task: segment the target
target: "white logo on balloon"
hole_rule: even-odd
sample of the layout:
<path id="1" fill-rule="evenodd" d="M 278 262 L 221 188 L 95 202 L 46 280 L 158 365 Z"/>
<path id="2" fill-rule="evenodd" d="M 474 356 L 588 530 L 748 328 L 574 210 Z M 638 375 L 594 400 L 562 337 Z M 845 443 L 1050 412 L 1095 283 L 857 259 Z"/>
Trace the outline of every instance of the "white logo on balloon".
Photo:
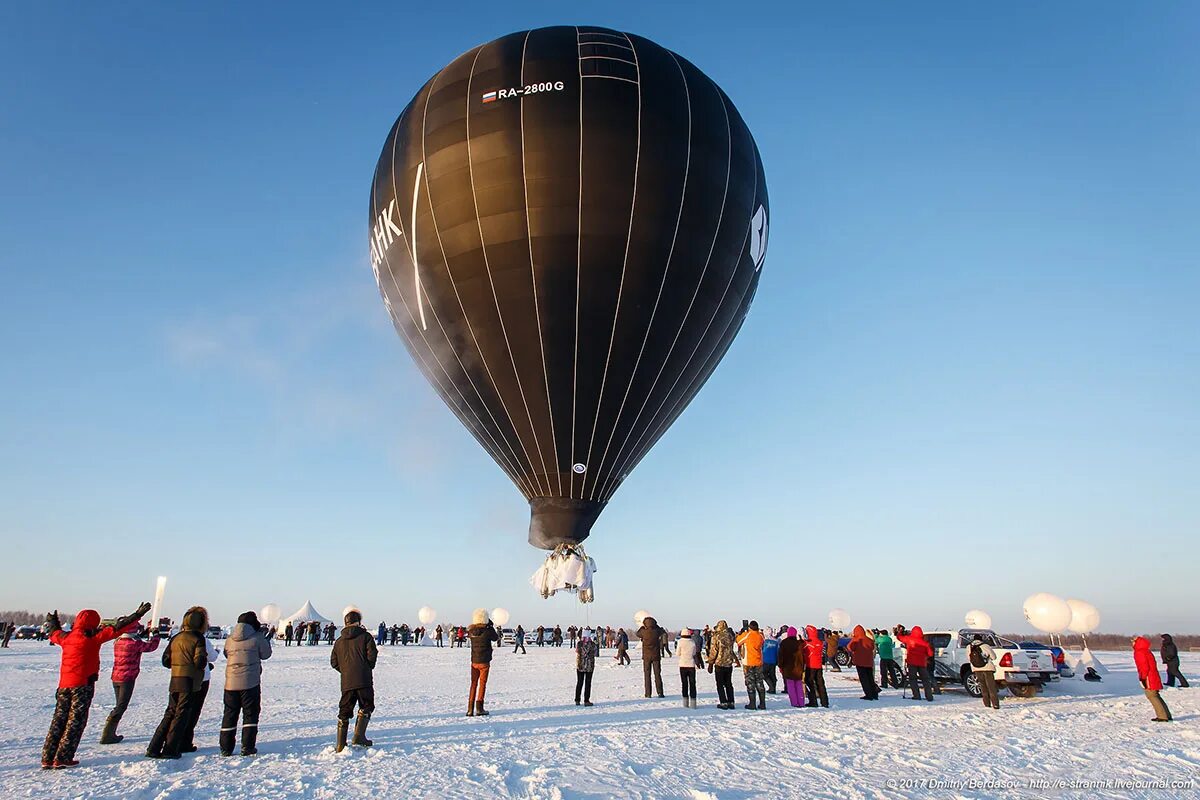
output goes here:
<path id="1" fill-rule="evenodd" d="M 760 205 L 750 221 L 749 247 L 751 256 L 755 266 L 755 272 L 760 269 L 765 258 L 768 234 L 768 226 L 767 213 L 765 207 Z"/>

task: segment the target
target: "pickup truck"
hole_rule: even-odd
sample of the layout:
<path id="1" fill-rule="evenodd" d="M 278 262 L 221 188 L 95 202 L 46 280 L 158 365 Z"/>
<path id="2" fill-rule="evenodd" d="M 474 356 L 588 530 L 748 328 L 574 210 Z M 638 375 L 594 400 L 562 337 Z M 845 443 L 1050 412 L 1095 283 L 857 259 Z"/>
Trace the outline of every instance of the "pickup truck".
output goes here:
<path id="1" fill-rule="evenodd" d="M 995 676 L 999 688 L 1007 687 L 1014 696 L 1022 698 L 1033 698 L 1046 684 L 1060 679 L 1054 654 L 1048 648 L 1043 650 L 1023 648 L 1018 643 L 999 637 L 993 630 L 977 628 L 963 628 L 956 631 L 939 630 L 926 632 L 925 637 L 935 651 L 934 676 L 939 683 L 952 683 L 961 685 L 974 697 L 981 696 L 982 690 L 972 670 L 969 657 L 969 644 L 976 635 L 995 650 L 997 661 Z"/>

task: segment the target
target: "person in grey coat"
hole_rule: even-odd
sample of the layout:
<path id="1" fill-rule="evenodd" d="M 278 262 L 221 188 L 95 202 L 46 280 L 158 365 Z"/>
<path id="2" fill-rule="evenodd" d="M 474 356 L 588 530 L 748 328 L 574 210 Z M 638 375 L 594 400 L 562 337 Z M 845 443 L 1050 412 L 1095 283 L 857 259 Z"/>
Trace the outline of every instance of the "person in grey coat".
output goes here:
<path id="1" fill-rule="evenodd" d="M 231 756 L 235 744 L 239 715 L 241 716 L 241 755 L 248 756 L 256 754 L 257 727 L 261 708 L 261 682 L 262 662 L 272 656 L 271 638 L 273 631 L 265 631 L 253 611 L 240 615 L 223 647 L 226 658 L 222 724 L 219 739 L 221 756 Z"/>
<path id="2" fill-rule="evenodd" d="M 973 673 L 980 687 L 983 704 L 987 707 L 999 710 L 999 699 L 995 675 L 997 658 L 994 649 L 980 638 L 977 634 L 972 640 L 969 647 L 968 655 Z"/>

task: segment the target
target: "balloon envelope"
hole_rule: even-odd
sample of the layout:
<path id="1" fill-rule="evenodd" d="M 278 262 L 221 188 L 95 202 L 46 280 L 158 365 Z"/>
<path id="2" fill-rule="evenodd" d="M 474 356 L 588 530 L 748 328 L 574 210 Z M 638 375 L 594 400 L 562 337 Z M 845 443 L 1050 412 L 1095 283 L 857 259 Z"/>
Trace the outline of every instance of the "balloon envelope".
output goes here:
<path id="1" fill-rule="evenodd" d="M 1023 609 L 1026 620 L 1034 627 L 1041 631 L 1048 633 L 1060 633 L 1066 630 L 1071 620 L 1071 610 L 1066 601 L 1055 595 L 1043 592 L 1032 595 L 1026 599 L 1023 605 Z"/>
<path id="2" fill-rule="evenodd" d="M 272 625 L 279 621 L 281 617 L 281 609 L 277 604 L 269 603 L 262 608 L 258 615 L 260 622 L 268 625 Z"/>
<path id="3" fill-rule="evenodd" d="M 496 625 L 503 626 L 508 623 L 510 617 L 509 613 L 506 609 L 499 607 L 492 609 L 491 618 Z"/>
<path id="4" fill-rule="evenodd" d="M 435 610 L 427 605 L 418 610 L 418 620 L 423 625 L 427 625 L 432 623 L 436 620 L 437 614 Z"/>
<path id="5" fill-rule="evenodd" d="M 990 629 L 992 626 L 992 618 L 984 611 L 977 609 L 972 609 L 966 613 L 964 621 L 968 627 Z"/>
<path id="6" fill-rule="evenodd" d="M 835 629 L 842 630 L 848 628 L 851 623 L 852 619 L 848 612 L 844 609 L 840 608 L 836 608 L 829 611 L 828 619 L 830 626 Z"/>
<path id="7" fill-rule="evenodd" d="M 1071 632 L 1082 634 L 1092 633 L 1099 627 L 1100 617 L 1098 610 L 1091 604 L 1081 600 L 1071 598 L 1066 601 L 1072 613 L 1068 628 Z"/>
<path id="8" fill-rule="evenodd" d="M 582 541 L 615 491 L 706 382 L 740 330 L 757 288 L 768 239 L 769 204 L 761 157 L 745 122 L 723 90 L 686 59 L 642 37 L 604 28 L 563 26 L 514 33 L 470 49 L 433 76 L 407 104 L 385 141 L 370 190 L 369 237 L 372 266 L 385 306 L 416 365 L 456 416 L 527 498 L 531 507 L 530 544 L 547 549 Z"/>

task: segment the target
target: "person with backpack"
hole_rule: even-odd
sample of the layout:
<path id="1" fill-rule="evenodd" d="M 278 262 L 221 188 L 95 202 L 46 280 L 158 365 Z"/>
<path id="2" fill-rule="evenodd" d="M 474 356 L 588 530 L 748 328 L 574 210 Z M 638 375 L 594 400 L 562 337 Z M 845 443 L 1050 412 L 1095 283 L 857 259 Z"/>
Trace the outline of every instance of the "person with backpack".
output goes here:
<path id="1" fill-rule="evenodd" d="M 698 669 L 703 668 L 700 647 L 697 642 L 697 638 L 689 628 L 683 628 L 676 644 L 676 654 L 681 680 L 683 706 L 687 708 L 697 708 L 696 674 Z"/>
<path id="2" fill-rule="evenodd" d="M 805 649 L 797 636 L 797 630 L 793 627 L 788 627 L 786 637 L 779 643 L 778 664 L 784 683 L 785 689 L 792 707 L 796 708 L 805 707 L 805 680 L 806 664 Z"/>
<path id="3" fill-rule="evenodd" d="M 708 671 L 714 674 L 718 696 L 718 709 L 729 710 L 736 708 L 732 679 L 733 666 L 738 660 L 735 637 L 726 620 L 719 620 L 711 633 L 707 655 Z"/>
<path id="4" fill-rule="evenodd" d="M 231 756 L 235 745 L 239 716 L 241 716 L 241 756 L 256 755 L 257 727 L 261 709 L 261 684 L 262 662 L 272 656 L 270 637 L 273 632 L 265 631 L 254 612 L 250 611 L 240 615 L 223 647 L 226 660 L 222 723 L 219 736 L 219 748 L 222 756 Z"/>
<path id="5" fill-rule="evenodd" d="M 807 697 L 806 707 L 818 707 L 818 701 L 821 707 L 828 708 L 829 704 L 823 669 L 825 650 L 825 644 L 821 641 L 818 629 L 814 626 L 810 625 L 805 627 L 806 637 L 804 644 L 804 649 L 806 661 L 805 672 L 805 686 Z"/>
<path id="6" fill-rule="evenodd" d="M 762 652 L 765 638 L 759 630 L 758 622 L 751 620 L 748 627 L 736 640 L 744 655 L 742 660 L 744 679 L 750 702 L 744 707 L 748 710 L 765 710 L 765 689 L 762 666 L 763 658 Z"/>
<path id="7" fill-rule="evenodd" d="M 1157 722 L 1170 722 L 1173 718 L 1168 706 L 1162 698 L 1160 693 L 1163 687 L 1160 675 L 1151 649 L 1149 640 L 1139 635 L 1132 640 L 1134 659 L 1137 672 L 1147 698 L 1150 702 L 1156 714 L 1152 721 Z"/>
<path id="8" fill-rule="evenodd" d="M 51 643 L 61 649 L 60 671 L 54 710 L 42 751 L 41 762 L 42 769 L 62 769 L 75 767 L 79 763 L 74 757 L 87 723 L 100 667 L 100 650 L 103 644 L 133 630 L 142 616 L 150 610 L 149 603 L 143 603 L 132 614 L 119 618 L 111 625 L 102 626 L 100 614 L 92 609 L 81 610 L 76 616 L 70 632 L 63 632 L 57 609 L 45 617 Z"/>
<path id="9" fill-rule="evenodd" d="M 584 707 L 594 705 L 590 700 L 592 681 L 596 658 L 599 654 L 599 645 L 594 639 L 591 629 L 585 629 L 575 647 L 577 680 L 575 690 L 575 705 L 580 705 L 581 693 Z"/>
<path id="10" fill-rule="evenodd" d="M 880 663 L 880 687 L 885 689 L 890 687 L 903 689 L 903 678 L 898 664 L 894 658 L 895 641 L 886 631 L 880 630 L 875 634 L 875 643 Z"/>
<path id="11" fill-rule="evenodd" d="M 208 669 L 208 648 L 204 633 L 208 628 L 208 613 L 202 606 L 193 606 L 184 615 L 179 633 L 172 637 L 164 649 L 162 665 L 171 670 L 168 705 L 160 722 L 147 747 L 146 757 L 158 759 L 179 759 L 190 742 L 189 728 L 198 716 Z"/>
<path id="12" fill-rule="evenodd" d="M 100 744 L 118 744 L 125 738 L 117 733 L 117 729 L 131 699 L 140 670 L 142 655 L 157 650 L 160 643 L 160 636 L 156 633 L 147 640 L 140 639 L 138 634 L 146 630 L 139 625 L 123 634 L 114 642 L 114 656 L 111 677 L 116 702 L 107 719 L 100 740 Z"/>
<path id="13" fill-rule="evenodd" d="M 933 702 L 932 677 L 932 670 L 933 650 L 925 638 L 921 626 L 914 626 L 910 634 L 902 639 L 905 646 L 906 659 L 910 689 L 912 694 L 910 699 L 919 700 L 918 681 L 923 686 L 926 701 Z"/>
<path id="14" fill-rule="evenodd" d="M 1177 647 L 1170 634 L 1161 634 L 1162 641 L 1160 653 L 1167 676 L 1166 686 L 1174 688 L 1176 679 L 1178 679 L 1180 688 L 1189 688 L 1189 683 L 1180 670 L 1180 660 Z"/>
<path id="15" fill-rule="evenodd" d="M 857 625 L 853 630 L 851 639 L 847 646 L 851 659 L 851 663 L 856 669 L 864 694 L 861 699 L 872 701 L 877 700 L 881 690 L 876 684 L 874 673 L 875 647 L 874 639 L 867 635 L 862 625 Z"/>
<path id="16" fill-rule="evenodd" d="M 471 658 L 470 689 L 467 716 L 489 716 L 484 704 L 488 678 L 493 655 L 492 643 L 500 640 L 499 636 L 485 609 L 480 608 L 473 611 L 472 624 L 466 631 L 471 641 Z"/>
<path id="17" fill-rule="evenodd" d="M 973 674 L 980 688 L 982 700 L 985 707 L 999 710 L 999 698 L 995 675 L 997 659 L 994 649 L 977 634 L 972 638 L 968 651 L 968 656 Z"/>
<path id="18" fill-rule="evenodd" d="M 373 684 L 373 671 L 377 663 L 378 647 L 368 631 L 362 627 L 361 611 L 351 607 L 344 616 L 344 626 L 331 652 L 330 663 L 332 668 L 340 673 L 341 698 L 339 702 L 335 752 L 342 752 L 346 745 L 350 718 L 357 706 L 356 725 L 351 745 L 370 748 L 374 742 L 366 738 L 366 732 L 375 707 Z"/>
<path id="19" fill-rule="evenodd" d="M 768 694 L 777 694 L 777 674 L 778 654 L 780 641 L 779 637 L 768 630 L 762 649 L 763 675 L 766 685 Z"/>

